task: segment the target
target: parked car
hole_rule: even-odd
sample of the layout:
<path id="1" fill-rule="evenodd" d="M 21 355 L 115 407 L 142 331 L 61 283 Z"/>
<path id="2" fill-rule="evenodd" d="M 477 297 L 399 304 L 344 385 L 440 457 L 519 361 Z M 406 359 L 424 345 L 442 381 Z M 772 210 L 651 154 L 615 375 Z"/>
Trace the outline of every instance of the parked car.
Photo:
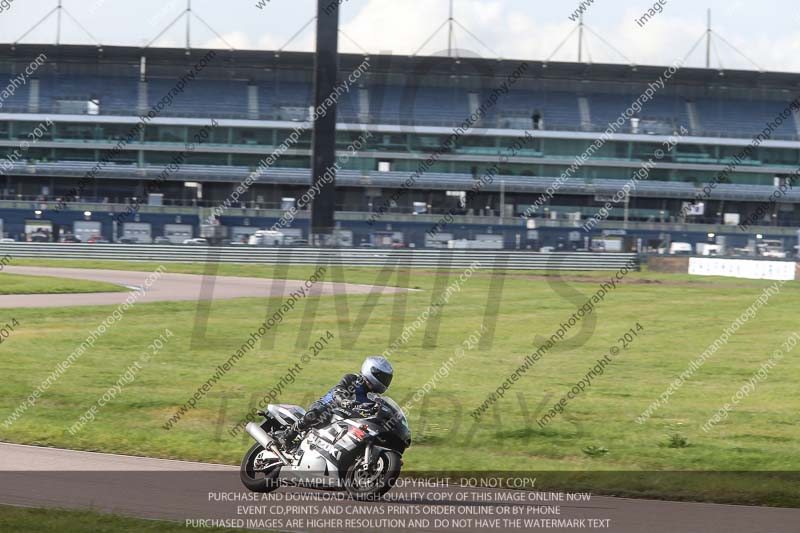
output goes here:
<path id="1" fill-rule="evenodd" d="M 73 234 L 72 234 L 66 233 L 68 234 L 65 234 L 61 237 L 59 242 L 66 243 L 79 243 L 81 242 L 79 238 Z"/>
<path id="2" fill-rule="evenodd" d="M 118 240 L 119 243 L 124 244 L 137 244 L 137 240 L 133 238 L 129 237 L 123 237 Z"/>
<path id="3" fill-rule="evenodd" d="M 156 237 L 153 241 L 153 244 L 162 245 L 167 245 L 172 244 L 170 240 L 166 237 L 162 236 L 158 236 L 160 237 Z"/>
<path id="4" fill-rule="evenodd" d="M 191 239 L 187 239 L 183 241 L 184 246 L 185 245 L 190 245 L 203 246 L 208 245 L 208 243 L 207 239 L 203 238 L 193 238 Z"/>
<path id="5" fill-rule="evenodd" d="M 787 257 L 787 253 L 784 249 L 782 240 L 769 240 L 765 239 L 757 244 L 757 249 L 760 255 L 764 257 L 783 259 Z"/>
<path id="6" fill-rule="evenodd" d="M 692 255 L 694 251 L 692 245 L 687 242 L 673 242 L 670 244 L 669 253 L 671 255 Z"/>
<path id="7" fill-rule="evenodd" d="M 248 245 L 253 246 L 279 246 L 285 244 L 285 238 L 284 234 L 278 231 L 264 230 L 259 230 L 249 237 L 248 241 Z"/>
<path id="8" fill-rule="evenodd" d="M 110 242 L 101 235 L 92 235 L 87 241 L 87 243 L 98 244 L 106 244 Z"/>
<path id="9" fill-rule="evenodd" d="M 16 240 L 12 238 L 0 238 L 0 243 L 12 243 L 16 242 Z"/>

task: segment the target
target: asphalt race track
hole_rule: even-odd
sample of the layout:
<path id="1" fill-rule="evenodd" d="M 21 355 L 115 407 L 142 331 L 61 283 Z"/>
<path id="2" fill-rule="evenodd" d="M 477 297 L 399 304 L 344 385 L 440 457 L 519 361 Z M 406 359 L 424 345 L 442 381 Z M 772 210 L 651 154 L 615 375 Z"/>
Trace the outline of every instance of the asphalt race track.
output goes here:
<path id="1" fill-rule="evenodd" d="M 169 266 L 137 302 L 176 301 L 191 301 L 251 297 L 263 297 L 287 295 L 300 289 L 305 284 L 304 280 L 282 280 L 276 281 L 270 279 L 169 273 Z M 106 282 L 134 289 L 142 286 L 152 273 L 131 271 L 40 267 L 6 266 L 3 271 L 13 274 L 44 276 Z M 125 292 L 105 293 L 10 295 L 0 295 L 0 308 L 85 306 L 92 305 L 118 305 L 124 302 L 129 294 Z M 366 294 L 373 290 L 390 293 L 403 289 L 388 287 L 376 287 L 368 285 L 320 282 L 312 285 L 308 292 L 315 296 L 336 294 L 344 291 L 348 294 Z"/>
<path id="2" fill-rule="evenodd" d="M 682 503 L 593 496 L 588 501 L 560 502 L 558 515 L 540 513 L 553 503 L 508 501 L 515 495 L 523 499 L 532 492 L 436 486 L 432 487 L 408 486 L 392 489 L 386 502 L 357 504 L 340 493 L 285 487 L 259 501 L 230 501 L 250 495 L 239 483 L 237 467 L 6 444 L 0 444 L 0 504 L 38 507 L 85 508 L 133 516 L 181 521 L 228 518 L 241 521 L 245 527 L 251 519 L 271 529 L 286 531 L 483 531 L 487 526 L 475 527 L 477 520 L 498 521 L 493 529 L 501 531 L 555 531 L 568 533 L 596 530 L 623 533 L 786 533 L 799 531 L 800 510 L 696 503 Z M 551 520 L 584 519 L 583 527 L 503 527 L 503 520 Z M 379 520 L 395 521 L 428 520 L 430 527 L 381 527 Z M 472 521 L 473 527 L 433 527 L 434 520 L 455 522 L 459 518 Z M 349 520 L 362 520 L 363 528 L 336 527 L 335 520 Z M 305 527 L 292 527 L 291 519 L 305 521 Z"/>

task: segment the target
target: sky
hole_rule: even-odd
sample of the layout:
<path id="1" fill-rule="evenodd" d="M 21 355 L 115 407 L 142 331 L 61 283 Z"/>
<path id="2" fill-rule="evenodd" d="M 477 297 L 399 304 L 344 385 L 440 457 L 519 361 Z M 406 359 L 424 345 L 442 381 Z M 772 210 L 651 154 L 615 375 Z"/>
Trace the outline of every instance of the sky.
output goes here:
<path id="1" fill-rule="evenodd" d="M 706 10 L 711 8 L 714 33 L 712 67 L 800 72 L 800 11 L 795 0 L 661 0 L 660 11 L 642 25 L 637 22 L 658 0 L 583 0 L 586 6 L 584 61 L 647 65 L 667 65 L 684 59 L 706 30 Z M 500 57 L 510 59 L 577 61 L 578 40 L 576 31 L 554 56 L 553 52 L 578 24 L 570 19 L 582 0 L 454 0 L 455 43 L 462 56 Z M 220 39 L 199 20 L 192 18 L 192 46 L 198 48 L 233 46 L 237 49 L 280 49 L 315 13 L 316 0 L 192 0 L 192 10 L 224 38 Z M 340 52 L 414 54 L 448 17 L 449 0 L 342 0 Z M 78 23 L 63 15 L 61 43 L 66 44 L 95 44 L 78 26 L 84 26 L 99 43 L 107 45 L 145 46 L 186 9 L 186 0 L 63 0 L 64 8 Z M 34 24 L 56 6 L 58 0 L 0 0 L 0 33 L 4 42 L 15 42 Z M 18 42 L 54 44 L 56 37 L 56 16 L 52 17 Z M 185 46 L 185 20 L 166 32 L 153 46 Z M 311 51 L 315 42 L 313 23 L 284 49 Z M 423 55 L 440 55 L 447 52 L 447 32 L 445 27 L 419 53 Z M 705 44 L 704 40 L 684 62 L 685 66 L 705 65 Z"/>

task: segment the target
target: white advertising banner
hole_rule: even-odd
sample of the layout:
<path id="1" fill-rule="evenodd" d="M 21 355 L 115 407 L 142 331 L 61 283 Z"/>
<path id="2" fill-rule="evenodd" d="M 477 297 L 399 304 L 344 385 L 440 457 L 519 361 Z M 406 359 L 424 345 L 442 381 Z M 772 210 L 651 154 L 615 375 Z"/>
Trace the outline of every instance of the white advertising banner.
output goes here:
<path id="1" fill-rule="evenodd" d="M 692 257 L 689 260 L 689 274 L 698 275 L 734 277 L 748 279 L 791 280 L 795 279 L 796 271 L 795 262 L 789 261 L 768 261 L 733 259 L 703 258 Z"/>

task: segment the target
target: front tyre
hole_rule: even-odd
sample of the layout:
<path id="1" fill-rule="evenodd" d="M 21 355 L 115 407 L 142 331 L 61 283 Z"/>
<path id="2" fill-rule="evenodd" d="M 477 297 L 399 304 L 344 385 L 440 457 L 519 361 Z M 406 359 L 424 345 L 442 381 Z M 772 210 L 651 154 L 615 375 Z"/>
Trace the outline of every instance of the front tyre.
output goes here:
<path id="1" fill-rule="evenodd" d="M 363 454 L 360 454 L 347 470 L 345 477 L 345 488 L 353 499 L 361 501 L 370 501 L 379 499 L 394 486 L 400 474 L 401 460 L 399 453 L 392 451 L 383 451 L 374 464 L 365 470 Z"/>
<path id="2" fill-rule="evenodd" d="M 265 449 L 259 444 L 255 444 L 247 452 L 242 461 L 240 468 L 240 478 L 245 487 L 254 492 L 267 493 L 276 490 L 280 485 L 278 478 L 280 472 L 281 464 L 276 464 L 271 466 L 265 470 L 256 469 L 255 463 L 258 455 Z"/>

